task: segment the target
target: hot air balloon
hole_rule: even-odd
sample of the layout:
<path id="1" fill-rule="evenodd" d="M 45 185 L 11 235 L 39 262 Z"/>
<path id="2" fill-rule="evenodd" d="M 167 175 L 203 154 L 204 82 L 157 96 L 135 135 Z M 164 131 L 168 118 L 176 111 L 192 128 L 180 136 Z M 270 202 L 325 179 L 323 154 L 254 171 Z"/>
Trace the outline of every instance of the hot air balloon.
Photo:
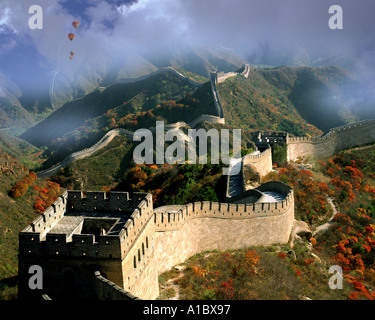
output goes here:
<path id="1" fill-rule="evenodd" d="M 79 21 L 75 20 L 77 21 L 73 21 L 72 24 L 75 29 L 77 29 L 78 28 L 80 24 Z"/>
<path id="2" fill-rule="evenodd" d="M 75 52 L 74 51 L 70 51 L 70 55 L 73 56 L 75 55 Z"/>
<path id="3" fill-rule="evenodd" d="M 70 58 L 71 61 L 73 58 L 72 54 L 69 58 Z"/>
<path id="4" fill-rule="evenodd" d="M 76 36 L 72 33 L 69 33 L 68 36 L 68 38 L 72 41 L 75 37 Z"/>

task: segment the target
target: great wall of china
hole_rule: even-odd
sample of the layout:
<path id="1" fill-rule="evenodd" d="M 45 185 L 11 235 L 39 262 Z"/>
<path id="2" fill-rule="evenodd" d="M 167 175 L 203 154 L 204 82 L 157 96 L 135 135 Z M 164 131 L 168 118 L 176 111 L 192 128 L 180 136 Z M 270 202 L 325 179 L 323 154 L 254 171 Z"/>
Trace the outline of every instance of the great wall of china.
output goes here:
<path id="1" fill-rule="evenodd" d="M 328 133 L 322 136 L 309 138 L 307 137 L 291 137 L 288 135 L 286 140 L 287 146 L 287 155 L 288 161 L 293 161 L 301 157 L 323 158 L 327 158 L 333 155 L 338 151 L 368 144 L 375 142 L 375 120 L 366 120 L 331 129 Z"/>
<path id="2" fill-rule="evenodd" d="M 165 206 L 154 209 L 151 194 L 143 193 L 135 193 L 131 196 L 125 192 L 89 192 L 84 196 L 82 192 L 67 191 L 49 208 L 19 234 L 19 272 L 20 282 L 19 291 L 20 297 L 35 297 L 36 292 L 29 289 L 27 284 L 29 266 L 36 265 L 42 266 L 45 286 L 42 293 L 56 299 L 62 299 L 67 292 L 73 297 L 75 292 L 82 298 L 93 298 L 104 295 L 108 298 L 134 299 L 136 297 L 143 299 L 155 299 L 158 295 L 158 275 L 199 252 L 209 250 L 223 250 L 255 245 L 265 245 L 275 243 L 284 243 L 288 241 L 294 219 L 294 200 L 293 189 L 281 182 L 271 182 L 260 186 L 252 196 L 253 202 L 239 203 L 221 203 L 205 201 L 176 206 Z M 271 190 L 280 194 L 283 198 L 275 203 L 264 202 L 264 193 Z"/>
<path id="3" fill-rule="evenodd" d="M 288 161 L 293 161 L 301 157 L 324 158 L 331 156 L 336 152 L 345 149 L 370 143 L 375 142 L 374 124 L 375 120 L 366 120 L 331 129 L 327 134 L 319 137 L 292 137 L 287 133 L 281 132 L 277 132 L 274 138 L 279 142 L 284 142 L 287 146 L 287 157 Z M 217 90 L 217 84 L 223 82 L 229 78 L 240 74 L 245 77 L 249 77 L 250 65 L 246 64 L 242 72 L 227 72 L 229 73 L 217 72 L 211 73 L 211 78 L 210 80 L 212 93 L 217 115 L 211 115 L 203 114 L 189 123 L 179 122 L 165 125 L 165 130 L 176 129 L 187 126 L 193 128 L 202 122 L 220 123 L 225 124 L 224 112 L 222 108 Z M 61 162 L 48 169 L 36 173 L 41 178 L 56 174 L 62 167 L 66 166 L 75 160 L 79 160 L 89 156 L 109 144 L 117 135 L 123 135 L 132 139 L 134 132 L 121 128 L 111 130 L 104 135 L 98 142 L 89 148 L 73 153 L 68 156 Z M 171 67 L 163 68 L 151 74 L 156 74 L 164 71 L 168 71 L 173 73 L 197 86 L 203 84 L 186 77 Z M 131 81 L 138 81 L 146 78 L 151 75 L 136 78 Z M 281 134 L 280 139 L 276 136 Z"/>
<path id="4" fill-rule="evenodd" d="M 271 182 L 249 189 L 246 180 L 260 181 L 262 177 L 272 170 L 272 143 L 286 143 L 288 161 L 294 161 L 301 157 L 326 158 L 340 150 L 375 142 L 375 120 L 369 120 L 332 129 L 324 136 L 311 138 L 291 137 L 288 133 L 266 132 L 261 136 L 266 147 L 263 152 L 257 151 L 238 160 L 233 165 L 242 166 L 234 193 L 229 195 L 231 176 L 227 180 L 227 203 L 203 201 L 194 203 L 153 208 L 152 195 L 144 193 L 135 193 L 131 195 L 125 192 L 89 192 L 85 195 L 79 191 L 67 191 L 58 200 L 19 234 L 19 296 L 40 299 L 41 294 L 45 299 L 60 299 L 66 296 L 88 299 L 155 299 L 158 295 L 158 275 L 201 251 L 234 249 L 254 245 L 269 245 L 275 243 L 287 243 L 294 223 L 294 194 L 292 188 L 280 182 Z M 44 269 L 45 285 L 43 292 L 32 292 L 27 285 L 29 275 L 28 268 L 36 263 Z M 132 136 L 132 132 L 120 128 L 117 134 L 108 134 L 94 146 L 72 156 L 71 161 L 87 156 L 108 144 L 118 133 Z M 210 79 L 217 96 L 216 84 L 233 74 L 218 74 Z M 220 120 L 220 102 L 218 98 L 216 106 Z M 178 128 L 185 123 L 176 123 L 170 127 Z"/>
<path id="5" fill-rule="evenodd" d="M 103 148 L 111 142 L 113 138 L 119 135 L 123 135 L 132 139 L 134 132 L 121 128 L 119 129 L 114 129 L 109 131 L 95 144 L 89 148 L 75 152 L 66 157 L 64 160 L 50 168 L 37 172 L 37 175 L 42 178 L 54 175 L 62 168 L 74 161 L 82 159 L 91 155 L 95 152 Z M 165 125 L 165 129 L 178 128 L 186 126 L 193 128 L 200 123 L 203 122 L 219 123 L 224 124 L 225 122 L 223 110 L 217 93 L 216 84 L 223 81 L 223 77 L 228 77 L 223 73 L 218 74 L 217 72 L 211 74 L 211 88 L 215 107 L 217 112 L 217 116 L 213 115 L 203 114 L 189 123 L 186 123 L 182 121 L 172 124 Z M 162 72 L 168 71 L 187 81 L 195 86 L 200 86 L 204 83 L 197 82 L 183 75 L 172 67 L 165 67 L 167 68 L 162 68 L 150 74 L 134 79 L 123 80 L 122 82 L 137 82 Z M 241 74 L 247 77 L 250 71 L 250 65 L 245 65 L 244 70 Z M 231 72 L 229 76 L 233 76 L 239 74 Z"/>

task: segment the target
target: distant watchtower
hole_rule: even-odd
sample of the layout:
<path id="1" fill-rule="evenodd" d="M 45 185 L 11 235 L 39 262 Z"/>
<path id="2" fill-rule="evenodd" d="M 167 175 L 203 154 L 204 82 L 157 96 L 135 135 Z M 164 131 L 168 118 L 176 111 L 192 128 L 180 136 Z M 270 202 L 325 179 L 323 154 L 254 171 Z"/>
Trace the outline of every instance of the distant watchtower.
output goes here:
<path id="1" fill-rule="evenodd" d="M 261 150 L 267 149 L 268 145 L 273 146 L 279 144 L 283 145 L 287 143 L 288 133 L 283 131 L 258 131 L 253 137 L 253 141 L 254 141 L 256 146 Z"/>

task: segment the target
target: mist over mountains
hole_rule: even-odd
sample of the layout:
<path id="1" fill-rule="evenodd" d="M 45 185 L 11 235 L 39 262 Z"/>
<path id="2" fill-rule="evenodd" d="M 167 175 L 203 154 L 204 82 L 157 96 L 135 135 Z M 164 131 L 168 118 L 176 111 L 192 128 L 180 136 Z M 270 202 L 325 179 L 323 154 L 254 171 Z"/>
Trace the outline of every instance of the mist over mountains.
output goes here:
<path id="1" fill-rule="evenodd" d="M 374 3 L 368 0 L 362 1 L 360 6 L 348 0 L 341 0 L 334 3 L 343 6 L 344 16 L 344 30 L 332 30 L 328 29 L 329 5 L 325 0 L 311 1 L 242 0 L 226 1 L 139 0 L 133 1 L 105 0 L 73 0 L 39 1 L 43 11 L 43 30 L 32 30 L 28 27 L 30 2 L 23 0 L 17 1 L 5 0 L 0 5 L 0 86 L 2 122 L 0 126 L 4 128 L 20 123 L 23 128 L 32 127 L 40 114 L 61 107 L 64 103 L 88 94 L 100 86 L 108 87 L 123 78 L 136 78 L 150 73 L 162 67 L 177 65 L 187 70 L 207 77 L 210 72 L 217 70 L 226 72 L 236 70 L 245 62 L 260 66 L 323 66 L 338 65 L 351 72 L 359 82 L 354 88 L 350 88 L 354 96 L 347 98 L 347 103 L 355 103 L 359 100 L 365 101 L 369 109 L 374 105 L 374 36 L 370 31 L 375 26 L 372 17 Z M 70 24 L 76 19 L 82 23 L 76 32 Z M 72 42 L 67 39 L 67 34 L 74 31 L 77 36 Z M 69 51 L 75 51 L 74 60 L 69 59 Z"/>

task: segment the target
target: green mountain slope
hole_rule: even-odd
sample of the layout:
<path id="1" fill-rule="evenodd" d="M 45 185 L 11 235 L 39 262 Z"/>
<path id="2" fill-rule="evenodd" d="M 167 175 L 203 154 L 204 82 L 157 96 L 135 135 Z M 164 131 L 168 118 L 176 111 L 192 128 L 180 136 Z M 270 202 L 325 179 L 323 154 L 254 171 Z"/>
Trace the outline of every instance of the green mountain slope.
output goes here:
<path id="1" fill-rule="evenodd" d="M 352 97 L 353 91 L 357 84 L 352 75 L 344 69 L 334 66 L 327 67 L 284 67 L 258 71 L 261 76 L 265 79 L 289 100 L 304 120 L 322 130 L 327 131 L 333 127 L 342 125 L 346 123 L 360 120 L 359 105 L 349 103 Z"/>
<path id="2" fill-rule="evenodd" d="M 342 69 L 337 67 L 309 68 L 305 67 L 282 67 L 269 69 L 252 69 L 248 79 L 241 77 L 233 77 L 218 85 L 219 94 L 224 110 L 227 123 L 238 124 L 256 130 L 280 130 L 287 131 L 296 135 L 316 135 L 333 127 L 360 119 L 357 110 L 357 105 L 350 105 L 345 102 L 350 94 L 349 85 L 353 87 L 356 83 L 349 73 Z"/>
<path id="3" fill-rule="evenodd" d="M 38 146 L 49 146 L 45 155 L 48 159 L 42 167 L 46 168 L 62 160 L 71 153 L 89 147 L 98 141 L 110 129 L 123 128 L 133 131 L 140 128 L 149 128 L 154 126 L 157 120 L 162 120 L 166 123 L 174 123 L 180 121 L 190 122 L 202 114 L 216 114 L 212 97 L 210 83 L 206 82 L 198 88 L 194 87 L 185 80 L 170 72 L 164 71 L 136 82 L 118 84 L 104 89 L 98 89 L 94 92 L 81 98 L 66 104 L 46 119 L 26 132 L 21 137 Z M 227 126 L 237 126 L 247 131 L 268 130 L 286 131 L 297 136 L 316 136 L 331 128 L 359 118 L 354 108 L 344 108 L 340 102 L 344 99 L 343 92 L 346 85 L 354 81 L 347 72 L 337 67 L 312 68 L 300 67 L 282 67 L 269 69 L 252 69 L 247 79 L 242 76 L 231 77 L 217 86 Z"/>
<path id="4" fill-rule="evenodd" d="M 71 164 L 61 170 L 53 179 L 53 181 L 57 182 L 64 187 L 75 190 L 107 190 L 114 186 L 123 177 L 125 172 L 130 168 L 133 157 L 134 143 L 124 136 L 117 136 L 105 147 L 86 158 L 72 162 Z M 91 169 L 95 167 L 95 171 Z"/>
<path id="5" fill-rule="evenodd" d="M 154 207 L 166 204 L 183 204 L 189 202 L 202 200 L 225 201 L 226 176 L 222 176 L 221 165 L 171 165 L 167 164 L 159 165 L 136 165 L 133 160 L 133 153 L 136 143 L 123 136 L 116 136 L 107 146 L 88 157 L 74 162 L 62 169 L 52 179 L 64 188 L 78 190 L 98 190 L 107 191 L 111 190 L 133 192 L 149 192 L 153 195 Z"/>
<path id="6" fill-rule="evenodd" d="M 21 163 L 18 158 L 11 156 L 0 149 L 0 280 L 17 274 L 18 261 L 17 257 L 18 245 L 18 233 L 37 217 L 37 212 L 53 203 L 61 191 L 60 186 L 54 183 L 38 179 L 35 174 L 31 173 L 28 167 Z M 2 288 L 2 284 L 0 281 L 0 292 Z"/>
<path id="7" fill-rule="evenodd" d="M 177 76 L 169 72 L 163 72 L 158 74 L 137 82 L 114 85 L 103 90 L 99 89 L 81 98 L 68 103 L 63 106 L 37 125 L 20 136 L 36 146 L 49 145 L 55 139 L 62 136 L 67 133 L 76 129 L 83 125 L 85 121 L 102 115 L 109 110 L 117 107 L 134 99 L 142 99 L 136 104 L 144 110 L 148 110 L 154 107 L 163 101 L 180 99 L 188 93 L 191 93 L 195 87 Z"/>
<path id="8" fill-rule="evenodd" d="M 32 48 L 28 47 L 18 50 L 8 58 L 10 68 L 0 69 L 0 129 L 14 126 L 18 129 L 17 134 L 24 131 L 37 122 L 69 102 L 83 97 L 93 92 L 99 87 L 108 87 L 123 81 L 131 81 L 140 77 L 149 75 L 161 68 L 173 65 L 190 71 L 200 76 L 208 78 L 210 72 L 217 70 L 232 71 L 237 70 L 245 61 L 232 52 L 223 50 L 215 50 L 187 45 L 183 48 L 179 46 L 167 49 L 162 44 L 159 53 L 157 48 L 151 52 L 136 53 L 130 51 L 116 58 L 112 54 L 104 52 L 89 52 L 85 53 L 77 51 L 75 59 L 71 60 L 66 56 L 59 61 L 60 68 L 56 69 L 55 64 L 35 63 L 35 61 L 45 61 L 45 57 L 36 52 Z"/>
<path id="9" fill-rule="evenodd" d="M 3 128 L 13 127 L 16 126 L 24 128 L 28 128 L 34 124 L 34 116 L 27 110 L 21 105 L 20 101 L 22 97 L 22 91 L 11 80 L 1 73 L 0 74 L 0 129 Z"/>
<path id="10" fill-rule="evenodd" d="M 39 155 L 40 157 L 41 150 L 40 150 L 26 141 L 11 135 L 9 135 L 4 131 L 0 131 L 0 150 L 7 153 L 9 156 L 16 157 L 20 162 L 29 167 L 34 167 L 40 160 Z"/>
<path id="11" fill-rule="evenodd" d="M 297 135 L 320 135 L 322 132 L 317 128 L 311 125 L 301 116 L 285 94 L 264 78 L 261 72 L 256 69 L 252 69 L 247 79 L 242 76 L 229 77 L 225 82 L 217 84 L 218 92 L 222 106 L 224 110 L 224 116 L 228 125 L 234 125 L 254 131 L 261 130 L 270 130 L 285 131 Z"/>
<path id="12" fill-rule="evenodd" d="M 137 83 L 119 84 L 102 91 L 98 91 L 85 97 L 86 99 L 76 101 L 77 110 L 82 113 L 76 127 L 71 124 L 72 120 L 65 126 L 59 123 L 55 125 L 65 131 L 55 139 L 57 135 L 54 131 L 48 138 L 49 130 L 55 131 L 54 124 L 59 121 L 63 122 L 69 116 L 71 105 L 67 104 L 67 110 L 64 106 L 39 125 L 23 135 L 28 140 L 35 143 L 32 134 L 37 133 L 36 139 L 44 139 L 43 142 L 49 147 L 43 156 L 48 157 L 42 168 L 46 168 L 62 160 L 71 153 L 91 146 L 104 136 L 110 129 L 123 128 L 133 131 L 140 128 L 149 128 L 155 126 L 156 121 L 162 120 L 166 123 L 173 123 L 181 121 L 189 122 L 204 114 L 217 114 L 213 101 L 210 84 L 207 82 L 198 87 L 193 86 L 179 77 L 169 72 L 164 72 Z M 81 107 L 87 103 L 87 98 L 93 104 L 87 109 Z M 96 108 L 96 117 L 91 108 Z M 115 102 L 104 103 L 110 99 Z"/>

